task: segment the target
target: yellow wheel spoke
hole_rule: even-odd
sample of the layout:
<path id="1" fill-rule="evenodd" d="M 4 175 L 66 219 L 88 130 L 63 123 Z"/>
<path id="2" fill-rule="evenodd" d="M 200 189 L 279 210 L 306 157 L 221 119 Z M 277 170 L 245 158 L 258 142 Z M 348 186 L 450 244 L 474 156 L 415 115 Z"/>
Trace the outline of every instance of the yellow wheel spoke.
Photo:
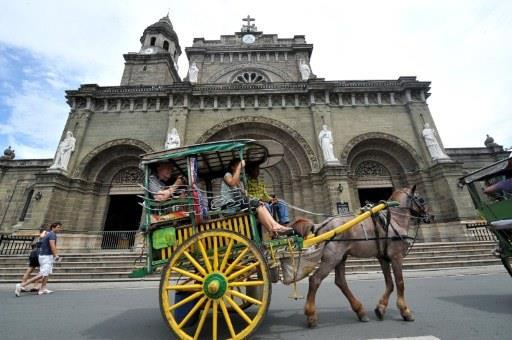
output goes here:
<path id="1" fill-rule="evenodd" d="M 166 287 L 167 290 L 186 291 L 194 291 L 202 289 L 202 285 L 198 284 L 192 284 L 190 285 L 170 285 Z"/>
<path id="2" fill-rule="evenodd" d="M 194 335 L 194 339 L 198 339 L 203 327 L 207 316 L 209 311 L 212 300 L 208 300 L 201 315 L 201 317 L 197 326 L 197 327 L 196 331 Z"/>
<path id="3" fill-rule="evenodd" d="M 187 314 L 182 320 L 178 326 L 180 328 L 182 328 L 196 312 L 199 308 L 203 305 L 207 298 L 206 296 L 203 296 L 194 306 Z"/>
<path id="4" fill-rule="evenodd" d="M 214 237 L 213 240 L 213 269 L 214 271 L 218 271 L 219 265 L 218 251 L 217 242 L 217 237 Z"/>
<path id="5" fill-rule="evenodd" d="M 231 255 L 231 253 L 234 243 L 234 239 L 231 239 L 229 243 L 219 270 L 221 272 L 222 272 L 228 260 Z"/>
<path id="6" fill-rule="evenodd" d="M 171 271 L 172 270 L 178 273 L 191 278 L 197 281 L 203 282 L 204 280 L 204 278 L 197 275 L 184 270 L 180 268 L 175 267 L 171 267 Z"/>
<path id="7" fill-rule="evenodd" d="M 204 294 L 203 291 L 199 291 L 178 302 L 178 303 L 173 304 L 169 307 L 169 311 L 171 311 L 195 299 Z"/>
<path id="8" fill-rule="evenodd" d="M 244 273 L 245 273 L 257 267 L 260 264 L 257 262 L 254 263 L 241 269 L 227 277 L 228 282 L 239 276 Z"/>
<path id="9" fill-rule="evenodd" d="M 263 281 L 242 281 L 238 282 L 232 282 L 228 283 L 228 287 L 233 287 L 250 286 L 258 286 L 263 285 L 266 283 Z"/>
<path id="10" fill-rule="evenodd" d="M 225 295 L 224 297 L 227 301 L 240 316 L 249 324 L 253 323 L 252 322 L 252 321 L 243 310 L 239 307 L 237 303 L 231 299 L 228 295 Z"/>
<path id="11" fill-rule="evenodd" d="M 219 300 L 219 303 L 226 323 L 230 332 L 231 336 L 233 339 L 237 337 L 236 336 L 231 319 L 228 312 L 225 304 L 223 300 Z"/>
<path id="12" fill-rule="evenodd" d="M 207 274 L 206 270 L 186 251 L 184 251 L 184 254 L 194 266 L 203 276 L 206 276 Z"/>
<path id="13" fill-rule="evenodd" d="M 247 301 L 253 303 L 251 304 L 261 305 L 262 303 L 262 301 L 260 301 L 244 294 L 238 291 L 234 290 L 228 290 L 228 293 L 239 298 Z"/>
<path id="14" fill-rule="evenodd" d="M 213 302 L 212 321 L 212 340 L 217 340 L 217 334 L 218 316 L 218 303 L 215 299 Z"/>
<path id="15" fill-rule="evenodd" d="M 200 251 L 204 260 L 208 273 L 211 273 L 212 271 L 212 267 L 206 251 L 203 244 L 201 240 L 198 240 L 197 243 Z"/>
<path id="16" fill-rule="evenodd" d="M 245 248 L 238 256 L 232 264 L 228 267 L 224 273 L 224 275 L 228 275 L 233 269 L 241 260 L 245 254 L 249 251 L 249 248 Z"/>

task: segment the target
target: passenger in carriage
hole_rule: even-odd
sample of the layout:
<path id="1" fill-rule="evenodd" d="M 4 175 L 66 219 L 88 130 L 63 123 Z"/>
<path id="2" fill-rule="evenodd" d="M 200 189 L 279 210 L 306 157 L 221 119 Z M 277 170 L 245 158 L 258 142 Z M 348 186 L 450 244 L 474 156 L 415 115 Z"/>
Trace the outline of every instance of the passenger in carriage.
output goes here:
<path id="1" fill-rule="evenodd" d="M 483 189 L 484 193 L 498 200 L 504 200 L 512 199 L 512 153 L 510 154 L 505 176 L 506 178 L 495 183 L 487 186 Z"/>
<path id="2" fill-rule="evenodd" d="M 258 221 L 272 234 L 285 234 L 292 231 L 292 229 L 282 225 L 275 221 L 271 214 L 264 205 L 264 203 L 257 199 L 248 199 L 241 178 L 241 172 L 245 165 L 245 161 L 235 158 L 228 164 L 228 170 L 224 176 L 221 186 L 221 194 L 224 202 L 230 206 L 234 207 L 237 206 L 241 208 L 252 208 L 256 210 Z"/>
<path id="3" fill-rule="evenodd" d="M 154 173 L 149 176 L 149 182 L 148 189 L 155 201 L 163 202 L 174 197 L 186 196 L 186 192 L 184 188 L 187 184 L 185 179 L 182 175 L 177 177 L 173 184 L 169 185 L 173 172 L 173 165 L 169 162 L 160 162 L 156 164 Z M 185 217 L 187 215 L 181 206 L 180 209 L 173 208 L 173 211 L 163 214 L 151 214 L 151 223 L 159 222 L 160 221 Z"/>
<path id="4" fill-rule="evenodd" d="M 249 197 L 256 198 L 265 203 L 265 207 L 269 210 L 272 215 L 275 210 L 278 219 L 280 223 L 285 225 L 289 223 L 288 210 L 287 206 L 276 198 L 275 195 L 270 196 L 265 188 L 265 183 L 261 180 L 259 178 L 260 171 L 258 163 L 248 163 L 246 167 L 246 173 L 248 174 L 247 189 Z"/>

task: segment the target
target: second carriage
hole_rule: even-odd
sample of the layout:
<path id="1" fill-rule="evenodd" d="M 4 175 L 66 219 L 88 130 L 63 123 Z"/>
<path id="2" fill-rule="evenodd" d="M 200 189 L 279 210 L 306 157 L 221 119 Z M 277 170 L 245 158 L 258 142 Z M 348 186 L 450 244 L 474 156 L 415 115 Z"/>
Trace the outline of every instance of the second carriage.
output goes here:
<path id="1" fill-rule="evenodd" d="M 323 241 L 350 228 L 371 215 L 396 203 L 390 202 L 377 205 L 331 232 L 317 236 L 290 235 L 274 238 L 264 237 L 254 211 L 239 202 L 226 202 L 216 195 L 228 163 L 235 158 L 258 164 L 262 167 L 273 165 L 282 158 L 282 147 L 274 141 L 258 141 L 246 139 L 201 144 L 147 154 L 142 157 L 141 164 L 144 170 L 144 211 L 142 230 L 145 236 L 147 259 L 145 267 L 134 272 L 132 276 L 141 276 L 161 270 L 159 297 L 162 316 L 175 335 L 180 339 L 219 338 L 243 339 L 252 334 L 263 320 L 270 303 L 272 283 L 280 280 L 286 284 L 293 283 L 307 276 L 316 266 L 319 260 L 320 248 Z M 180 188 L 182 194 L 164 201 L 153 200 L 154 193 L 149 190 L 150 177 L 155 173 L 157 164 L 170 161 L 174 170 L 170 183 L 178 176 L 182 176 L 187 184 Z"/>

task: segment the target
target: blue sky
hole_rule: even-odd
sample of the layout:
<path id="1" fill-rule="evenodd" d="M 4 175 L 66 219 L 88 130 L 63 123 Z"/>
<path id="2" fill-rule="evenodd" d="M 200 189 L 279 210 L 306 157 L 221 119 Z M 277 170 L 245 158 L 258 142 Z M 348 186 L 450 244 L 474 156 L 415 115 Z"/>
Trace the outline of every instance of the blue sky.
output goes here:
<path id="1" fill-rule="evenodd" d="M 261 0 L 257 2 L 199 0 L 194 2 L 154 0 L 150 1 L 124 0 L 91 0 L 86 2 L 75 0 L 18 1 L 0 0 L 0 144 L 0 150 L 12 144 L 18 158 L 49 158 L 53 156 L 69 112 L 64 91 L 77 88 L 84 83 L 96 83 L 102 86 L 119 85 L 124 63 L 122 54 L 140 50 L 139 39 L 144 29 L 170 11 L 170 16 L 183 48 L 191 45 L 194 37 L 217 39 L 222 34 L 232 34 L 242 26 L 241 18 L 249 14 L 256 18 L 256 26 L 265 33 L 277 33 L 281 37 L 291 37 L 296 34 L 305 34 L 308 43 L 314 44 L 311 66 L 314 73 L 329 80 L 380 79 L 396 79 L 400 76 L 416 75 L 419 80 L 432 81 L 431 96 L 428 101 L 438 131 L 446 147 L 463 147 L 482 146 L 487 133 L 506 148 L 512 146 L 511 92 L 512 74 L 512 1 L 393 1 L 375 1 L 365 0 L 349 2 L 320 0 L 314 1 L 279 1 Z M 185 76 L 188 64 L 184 53 L 179 61 L 180 75 Z"/>

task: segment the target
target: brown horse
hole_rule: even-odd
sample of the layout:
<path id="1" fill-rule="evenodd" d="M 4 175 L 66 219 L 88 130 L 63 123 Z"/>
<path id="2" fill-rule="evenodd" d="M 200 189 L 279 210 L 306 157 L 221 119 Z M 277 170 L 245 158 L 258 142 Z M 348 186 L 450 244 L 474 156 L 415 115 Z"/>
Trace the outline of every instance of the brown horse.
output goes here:
<path id="1" fill-rule="evenodd" d="M 348 231 L 326 242 L 319 267 L 309 278 L 309 287 L 305 309 L 305 313 L 309 327 L 315 327 L 318 319 L 316 311 L 315 300 L 316 293 L 323 279 L 334 269 L 335 273 L 335 283 L 341 290 L 348 300 L 352 309 L 357 315 L 360 321 L 365 322 L 369 321 L 366 311 L 362 304 L 354 295 L 348 286 L 345 276 L 345 264 L 348 255 L 361 258 L 378 257 L 385 279 L 386 288 L 375 309 L 376 316 L 382 321 L 387 308 L 390 295 L 394 289 L 391 274 L 391 269 L 393 270 L 397 291 L 397 304 L 404 321 L 414 321 L 413 315 L 406 303 L 404 295 L 404 282 L 402 272 L 403 259 L 409 246 L 407 234 L 411 217 L 421 219 L 428 223 L 429 216 L 423 199 L 415 192 L 416 186 L 412 187 L 394 191 L 389 200 L 398 201 L 401 206 L 393 208 L 388 208 L 388 213 L 381 212 L 381 214 L 365 220 Z M 300 229 L 308 226 L 312 227 L 315 234 L 319 235 L 333 229 L 354 217 L 333 217 L 319 224 L 314 224 L 310 221 L 302 219 L 295 222 L 293 226 Z"/>

